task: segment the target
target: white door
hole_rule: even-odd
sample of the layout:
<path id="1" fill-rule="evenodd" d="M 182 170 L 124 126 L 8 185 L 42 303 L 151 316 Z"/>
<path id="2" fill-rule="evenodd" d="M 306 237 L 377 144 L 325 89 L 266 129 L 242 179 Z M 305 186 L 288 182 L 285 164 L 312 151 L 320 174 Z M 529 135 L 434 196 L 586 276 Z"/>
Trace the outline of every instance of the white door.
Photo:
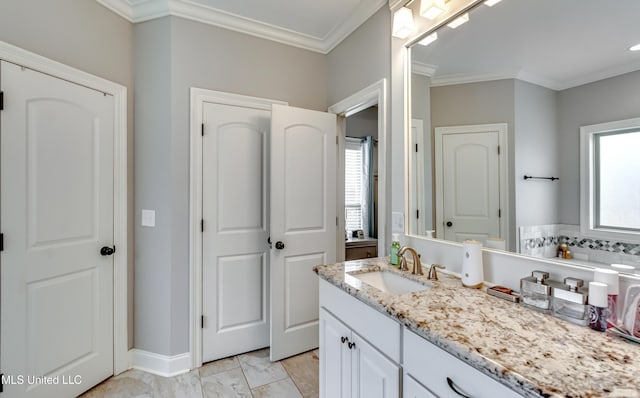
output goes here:
<path id="1" fill-rule="evenodd" d="M 280 105 L 274 105 L 272 109 L 271 148 L 271 237 L 273 244 L 271 259 L 271 361 L 277 360 L 318 347 L 318 288 L 317 277 L 312 270 L 313 266 L 335 262 L 336 254 L 336 122 L 336 115 Z"/>
<path id="2" fill-rule="evenodd" d="M 113 371 L 113 256 L 100 254 L 102 247 L 111 247 L 113 240 L 113 123 L 114 101 L 111 96 L 3 61 L 1 65 L 1 87 L 4 94 L 4 109 L 0 114 L 1 156 L 1 226 L 4 237 L 4 250 L 1 257 L 1 367 L 4 374 L 4 393 L 12 397 L 68 397 L 77 395 L 111 375 Z M 53 384 L 44 383 L 48 376 Z"/>
<path id="3" fill-rule="evenodd" d="M 270 111 L 211 103 L 204 103 L 203 108 L 204 134 L 203 139 L 203 216 L 204 221 L 203 242 L 203 358 L 205 362 L 269 346 L 269 257 L 267 241 L 269 220 L 268 183 Z"/>
<path id="4" fill-rule="evenodd" d="M 400 392 L 400 368 L 354 332 L 351 336 L 352 376 L 352 397 L 359 398 L 394 398 L 399 396 Z"/>
<path id="5" fill-rule="evenodd" d="M 432 393 L 426 388 L 419 383 L 414 379 L 409 374 L 405 373 L 403 379 L 403 398 L 437 398 L 437 396 Z"/>
<path id="6" fill-rule="evenodd" d="M 321 398 L 330 398 L 351 397 L 351 352 L 347 345 L 351 336 L 351 330 L 323 309 L 320 309 L 320 316 L 320 395 Z"/>
<path id="7" fill-rule="evenodd" d="M 436 227 L 445 234 L 437 234 L 447 240 L 460 241 L 471 239 L 483 242 L 489 237 L 501 237 L 500 208 L 501 189 L 500 182 L 499 131 L 490 131 L 444 134 L 437 127 L 436 132 L 437 146 L 441 152 L 438 177 L 442 185 L 440 201 L 439 213 L 441 217 Z"/>

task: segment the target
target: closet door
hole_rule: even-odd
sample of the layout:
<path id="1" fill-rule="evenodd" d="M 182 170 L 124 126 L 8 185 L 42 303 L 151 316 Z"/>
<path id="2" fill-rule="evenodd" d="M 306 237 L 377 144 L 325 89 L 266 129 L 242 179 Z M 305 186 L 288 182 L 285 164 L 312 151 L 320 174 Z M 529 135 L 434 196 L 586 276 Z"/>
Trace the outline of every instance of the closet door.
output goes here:
<path id="1" fill-rule="evenodd" d="M 272 105 L 271 151 L 271 239 L 273 246 L 271 253 L 271 360 L 277 360 L 318 347 L 319 331 L 318 282 L 312 266 L 335 262 L 336 254 L 336 115 L 281 105 Z"/>
<path id="2" fill-rule="evenodd" d="M 269 288 L 268 284 L 269 266 L 268 240 L 269 208 L 268 185 L 270 111 L 206 102 L 203 107 L 204 134 L 203 139 L 203 216 L 204 220 L 203 243 L 203 362 L 205 362 L 269 346 Z"/>

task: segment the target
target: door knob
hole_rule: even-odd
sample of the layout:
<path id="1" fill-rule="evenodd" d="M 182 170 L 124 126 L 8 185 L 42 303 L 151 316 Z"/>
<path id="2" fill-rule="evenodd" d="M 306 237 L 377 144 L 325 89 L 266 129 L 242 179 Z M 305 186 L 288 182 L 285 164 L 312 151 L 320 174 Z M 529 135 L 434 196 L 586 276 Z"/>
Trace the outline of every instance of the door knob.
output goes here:
<path id="1" fill-rule="evenodd" d="M 281 250 L 285 248 L 285 246 L 283 242 L 279 241 L 278 240 L 275 244 L 275 248 L 279 250 Z"/>
<path id="2" fill-rule="evenodd" d="M 115 247 L 116 246 L 112 247 L 105 246 L 100 249 L 100 254 L 103 256 L 107 256 L 112 255 L 115 251 Z"/>
<path id="3" fill-rule="evenodd" d="M 450 221 L 449 220 L 446 224 L 447 227 L 452 227 L 453 225 L 454 224 Z"/>

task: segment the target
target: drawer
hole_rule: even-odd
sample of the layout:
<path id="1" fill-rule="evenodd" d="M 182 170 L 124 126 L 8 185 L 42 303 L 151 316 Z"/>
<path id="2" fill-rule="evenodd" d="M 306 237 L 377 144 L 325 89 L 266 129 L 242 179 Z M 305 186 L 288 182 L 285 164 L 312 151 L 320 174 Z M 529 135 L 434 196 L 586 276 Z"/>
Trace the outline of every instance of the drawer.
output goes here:
<path id="1" fill-rule="evenodd" d="M 521 397 L 519 394 L 460 360 L 414 333 L 405 328 L 403 349 L 404 361 L 404 370 L 416 380 L 438 396 L 445 397 L 460 398 L 460 394 L 457 394 L 449 384 L 447 378 L 451 379 L 455 386 L 462 394 L 476 398 L 488 397 Z"/>
<path id="2" fill-rule="evenodd" d="M 396 363 L 400 363 L 401 343 L 402 326 L 397 322 L 324 280 L 320 279 L 320 306 L 324 308 L 379 350 Z"/>
<path id="3" fill-rule="evenodd" d="M 371 258 L 377 257 L 377 246 L 367 246 L 365 247 L 357 247 L 347 248 L 345 256 L 346 261 L 354 260 L 358 259 Z"/>

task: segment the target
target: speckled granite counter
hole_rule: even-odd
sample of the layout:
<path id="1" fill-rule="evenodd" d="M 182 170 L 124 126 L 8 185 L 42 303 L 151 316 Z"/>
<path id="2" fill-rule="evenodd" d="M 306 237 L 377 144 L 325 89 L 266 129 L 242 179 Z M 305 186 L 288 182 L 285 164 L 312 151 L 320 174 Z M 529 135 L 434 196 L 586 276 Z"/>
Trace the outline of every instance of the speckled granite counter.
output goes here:
<path id="1" fill-rule="evenodd" d="M 386 259 L 377 258 L 314 267 L 316 273 L 325 280 L 381 312 L 393 317 L 410 329 L 451 354 L 523 395 L 537 397 L 557 396 L 578 397 L 640 397 L 640 346 L 610 335 L 572 324 L 489 295 L 483 290 L 463 288 L 459 279 L 439 272 L 439 281 L 431 281 L 435 287 L 424 291 L 394 296 L 367 285 L 348 274 L 383 269 L 398 273 L 397 269 L 387 265 Z M 414 276 L 407 272 L 401 272 L 412 279 L 427 282 L 426 276 Z"/>

